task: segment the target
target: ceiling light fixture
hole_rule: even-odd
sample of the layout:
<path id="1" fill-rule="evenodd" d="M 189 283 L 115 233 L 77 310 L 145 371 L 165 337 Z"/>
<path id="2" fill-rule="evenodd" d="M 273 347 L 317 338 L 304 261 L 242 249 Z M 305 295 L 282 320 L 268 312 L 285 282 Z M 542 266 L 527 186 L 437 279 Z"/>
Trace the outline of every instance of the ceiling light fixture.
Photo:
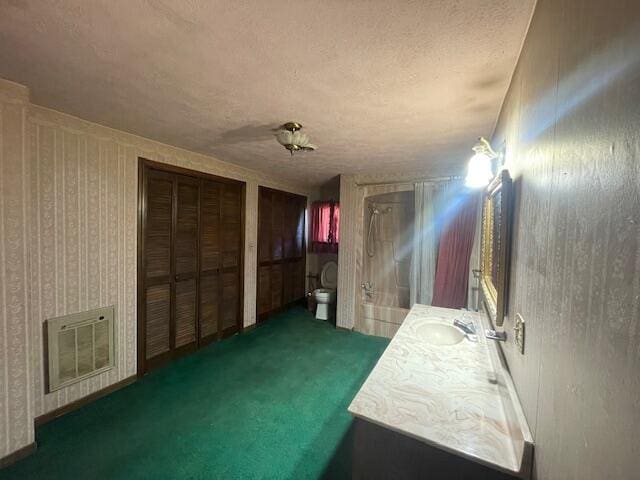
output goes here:
<path id="1" fill-rule="evenodd" d="M 311 144 L 307 135 L 301 132 L 302 125 L 296 122 L 288 122 L 278 127 L 275 135 L 278 142 L 288 150 L 292 156 L 297 151 L 312 151 L 317 149 L 316 145 Z"/>
<path id="2" fill-rule="evenodd" d="M 480 137 L 473 148 L 474 154 L 469 161 L 467 175 L 465 181 L 465 185 L 470 188 L 482 188 L 489 184 L 494 175 L 492 167 L 492 160 L 499 156 L 492 148 L 490 144 L 484 137 Z"/>

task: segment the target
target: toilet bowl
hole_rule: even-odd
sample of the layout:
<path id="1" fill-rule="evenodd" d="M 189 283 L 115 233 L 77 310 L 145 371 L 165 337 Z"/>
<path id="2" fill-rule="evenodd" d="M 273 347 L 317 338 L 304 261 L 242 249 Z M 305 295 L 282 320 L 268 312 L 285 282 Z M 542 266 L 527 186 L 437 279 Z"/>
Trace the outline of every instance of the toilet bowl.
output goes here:
<path id="1" fill-rule="evenodd" d="M 329 320 L 333 315 L 333 306 L 336 301 L 337 275 L 338 267 L 336 262 L 330 261 L 325 264 L 321 272 L 320 279 L 322 287 L 313 291 L 313 295 L 316 301 L 316 319 Z"/>

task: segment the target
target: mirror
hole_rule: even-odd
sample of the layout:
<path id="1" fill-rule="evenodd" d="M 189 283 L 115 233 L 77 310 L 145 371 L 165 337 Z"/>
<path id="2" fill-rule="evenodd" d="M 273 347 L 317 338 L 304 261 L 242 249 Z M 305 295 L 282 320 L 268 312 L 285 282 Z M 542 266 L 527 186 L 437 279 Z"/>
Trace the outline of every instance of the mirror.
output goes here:
<path id="1" fill-rule="evenodd" d="M 507 312 L 508 284 L 512 207 L 513 184 L 508 170 L 503 169 L 487 187 L 483 197 L 482 231 L 481 248 L 481 268 L 480 281 L 483 299 L 486 310 L 495 326 L 502 326 Z"/>

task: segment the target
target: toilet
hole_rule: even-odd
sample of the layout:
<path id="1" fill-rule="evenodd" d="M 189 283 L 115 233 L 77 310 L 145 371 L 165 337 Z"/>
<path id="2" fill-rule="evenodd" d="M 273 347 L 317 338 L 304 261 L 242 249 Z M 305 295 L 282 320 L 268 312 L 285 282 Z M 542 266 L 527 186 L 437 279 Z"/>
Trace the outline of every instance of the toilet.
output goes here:
<path id="1" fill-rule="evenodd" d="M 317 306 L 316 313 L 316 319 L 325 320 L 329 320 L 333 313 L 333 306 L 336 300 L 336 294 L 338 270 L 338 266 L 336 262 L 330 261 L 325 264 L 321 271 L 320 280 L 322 288 L 314 290 L 313 295 L 316 301 Z"/>

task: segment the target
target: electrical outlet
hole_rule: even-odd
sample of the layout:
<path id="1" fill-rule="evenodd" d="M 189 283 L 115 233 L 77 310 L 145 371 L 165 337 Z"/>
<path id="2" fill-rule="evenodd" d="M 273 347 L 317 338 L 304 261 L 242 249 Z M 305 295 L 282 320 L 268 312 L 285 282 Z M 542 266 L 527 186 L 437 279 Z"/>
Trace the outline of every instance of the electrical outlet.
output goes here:
<path id="1" fill-rule="evenodd" d="M 524 320 L 518 312 L 515 316 L 515 321 L 513 329 L 514 329 L 514 336 L 515 342 L 521 354 L 524 354 L 525 336 L 525 324 Z"/>

